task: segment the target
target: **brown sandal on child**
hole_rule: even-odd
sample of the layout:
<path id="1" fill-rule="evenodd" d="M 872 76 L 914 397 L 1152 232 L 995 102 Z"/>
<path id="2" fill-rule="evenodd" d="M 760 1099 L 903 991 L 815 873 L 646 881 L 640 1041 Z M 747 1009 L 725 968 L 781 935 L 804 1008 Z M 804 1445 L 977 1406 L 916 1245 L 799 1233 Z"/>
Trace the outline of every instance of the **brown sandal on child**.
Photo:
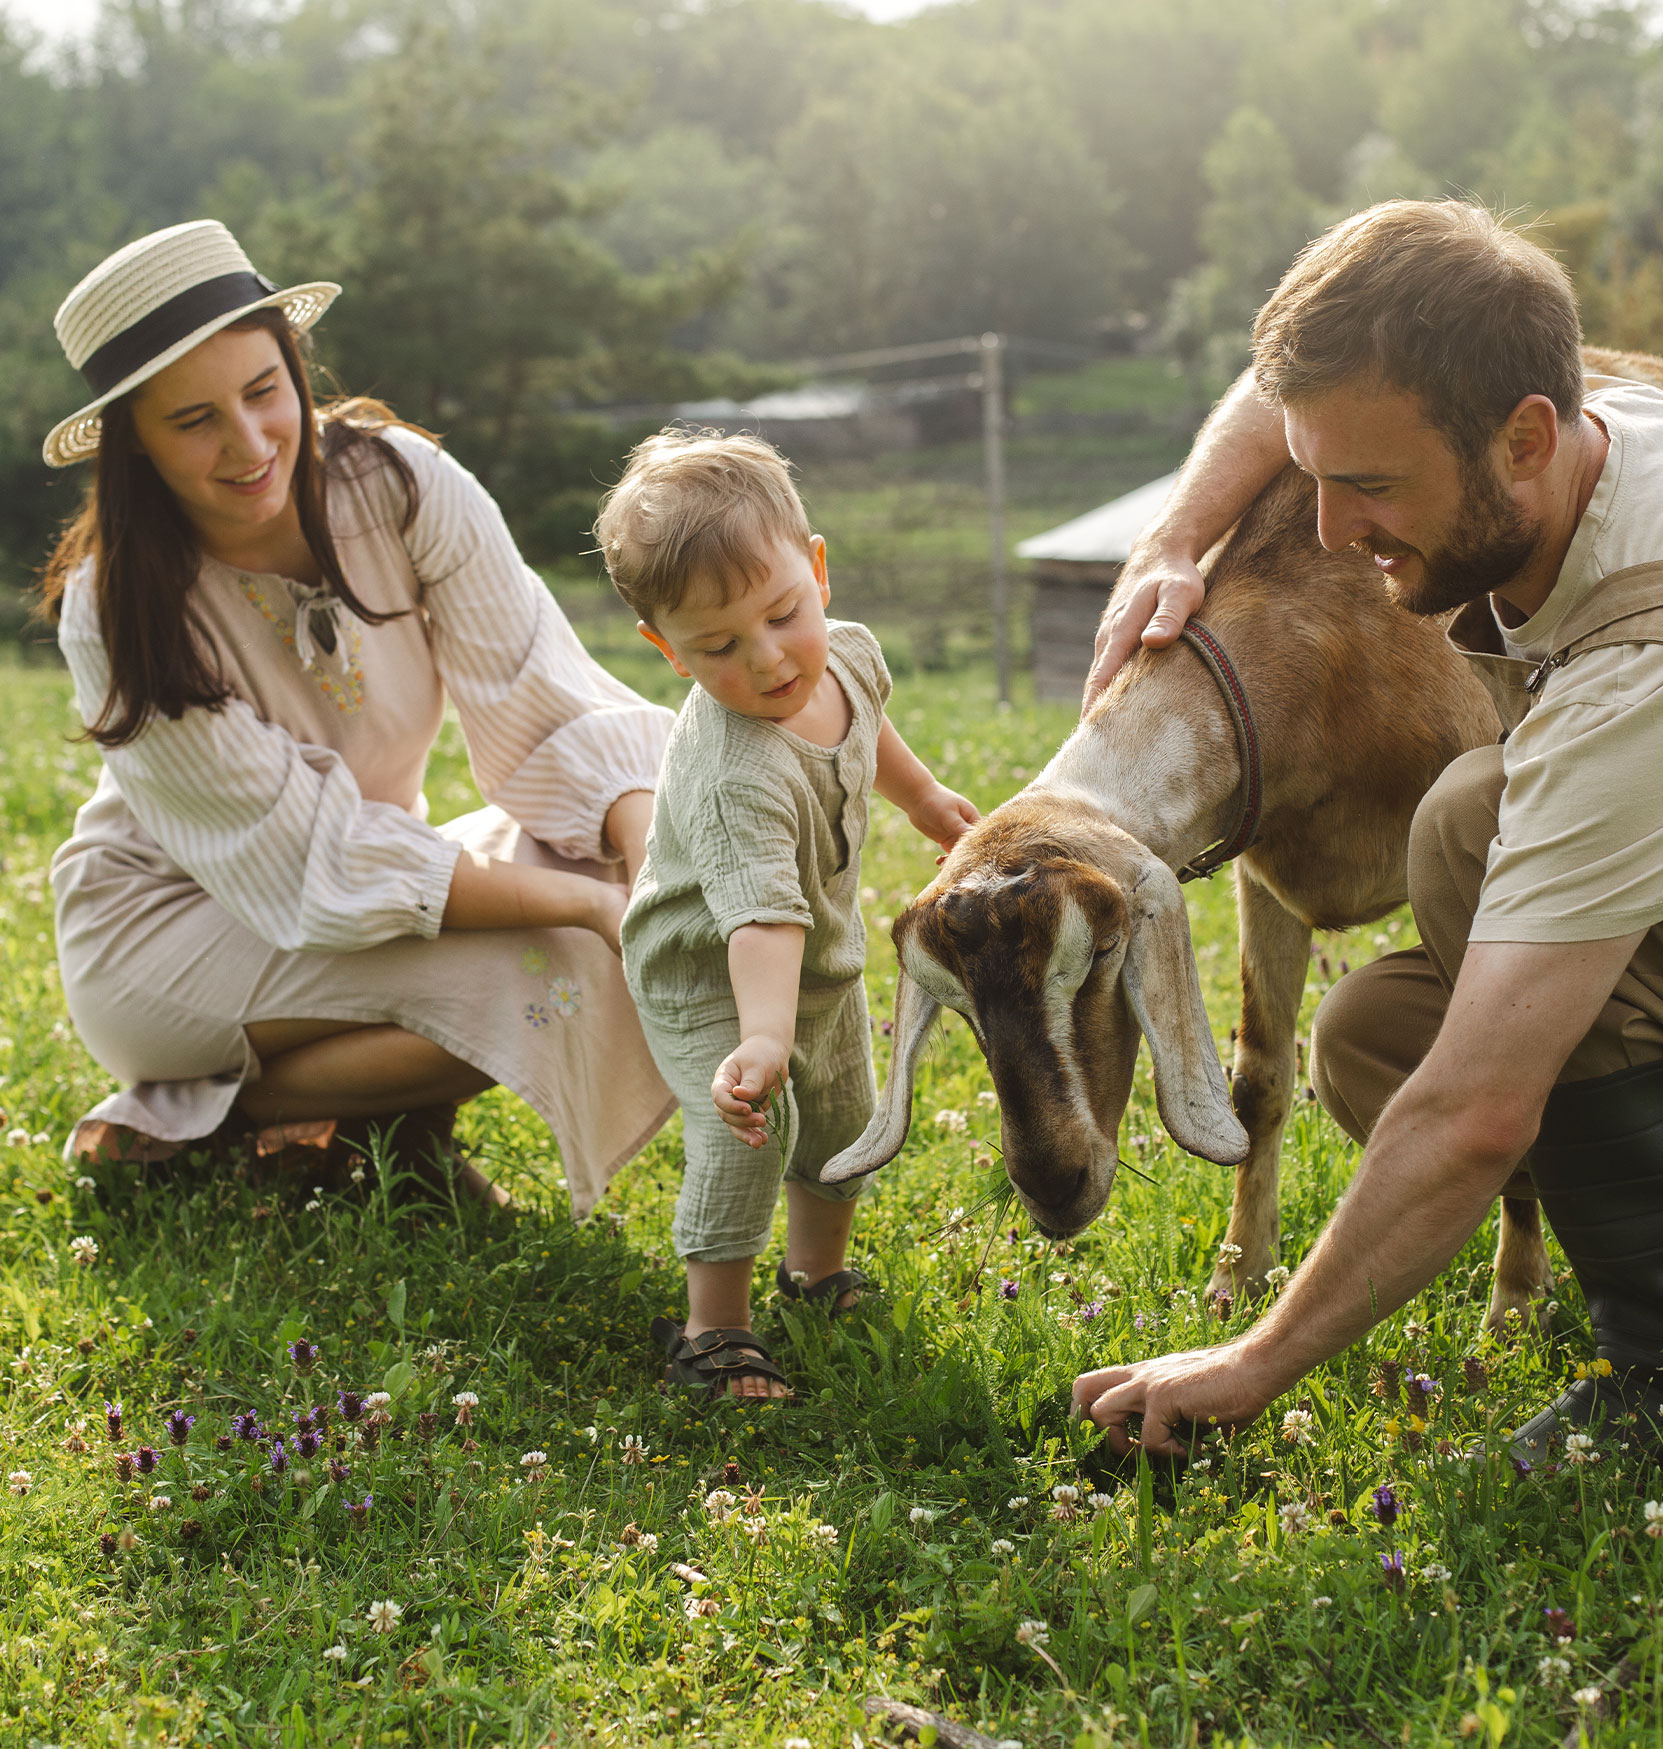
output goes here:
<path id="1" fill-rule="evenodd" d="M 651 1335 L 669 1356 L 663 1379 L 667 1388 L 703 1391 L 707 1397 L 730 1396 L 742 1401 L 786 1401 L 793 1396 L 787 1380 L 760 1338 L 746 1329 L 714 1327 L 690 1339 L 670 1318 L 658 1317 L 651 1324 Z M 751 1398 L 732 1391 L 729 1385 L 747 1378 L 758 1378 L 786 1386 L 786 1396 Z"/>

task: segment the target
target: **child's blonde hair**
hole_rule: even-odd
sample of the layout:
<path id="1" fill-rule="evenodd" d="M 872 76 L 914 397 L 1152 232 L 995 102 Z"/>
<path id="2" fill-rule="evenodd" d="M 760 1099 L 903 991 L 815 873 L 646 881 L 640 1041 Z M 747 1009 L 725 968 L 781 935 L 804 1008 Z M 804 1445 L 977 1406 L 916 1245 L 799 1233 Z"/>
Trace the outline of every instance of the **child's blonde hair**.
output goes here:
<path id="1" fill-rule="evenodd" d="M 767 546 L 776 542 L 809 551 L 812 538 L 806 514 L 792 481 L 789 464 L 773 446 L 758 437 L 668 428 L 636 446 L 620 481 L 603 499 L 593 534 L 615 589 L 643 622 L 656 627 L 655 613 L 676 609 L 695 582 L 707 582 L 721 591 L 724 602 L 735 575 L 751 584 L 765 572 Z"/>

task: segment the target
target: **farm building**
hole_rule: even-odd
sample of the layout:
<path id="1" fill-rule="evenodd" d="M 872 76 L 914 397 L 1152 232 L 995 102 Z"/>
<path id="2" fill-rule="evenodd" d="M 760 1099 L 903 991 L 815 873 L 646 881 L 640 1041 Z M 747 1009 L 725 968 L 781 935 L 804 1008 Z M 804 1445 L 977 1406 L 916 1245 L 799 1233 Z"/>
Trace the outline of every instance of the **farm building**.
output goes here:
<path id="1" fill-rule="evenodd" d="M 1090 669 L 1096 630 L 1104 605 L 1139 534 L 1162 506 L 1177 476 L 1170 473 L 1062 525 L 1017 544 L 1017 555 L 1032 562 L 1033 589 L 1030 628 L 1036 695 L 1041 700 L 1078 700 Z"/>

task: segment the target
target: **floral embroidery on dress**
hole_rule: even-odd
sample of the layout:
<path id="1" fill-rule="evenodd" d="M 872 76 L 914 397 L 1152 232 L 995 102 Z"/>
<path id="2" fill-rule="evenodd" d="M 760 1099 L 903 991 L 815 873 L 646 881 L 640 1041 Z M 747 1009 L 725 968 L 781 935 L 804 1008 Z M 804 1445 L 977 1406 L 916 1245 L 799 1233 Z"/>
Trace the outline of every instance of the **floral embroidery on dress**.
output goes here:
<path id="1" fill-rule="evenodd" d="M 541 1030 L 549 1025 L 551 1018 L 548 1010 L 542 1003 L 533 1002 L 526 1005 L 523 1014 L 524 1021 L 534 1030 Z"/>
<path id="2" fill-rule="evenodd" d="M 572 979 L 562 977 L 554 980 L 548 988 L 547 999 L 550 1006 L 561 1017 L 568 1018 L 579 1014 L 582 1004 L 582 994 L 580 986 Z"/>
<path id="3" fill-rule="evenodd" d="M 521 966 L 524 973 L 539 978 L 548 971 L 549 963 L 547 953 L 540 948 L 530 947 L 525 950 L 521 958 Z"/>
<path id="4" fill-rule="evenodd" d="M 354 714 L 361 708 L 363 695 L 363 671 L 361 663 L 361 640 L 354 618 L 347 614 L 344 629 L 344 679 L 338 679 L 324 670 L 310 651 L 308 639 L 308 659 L 303 661 L 304 669 L 342 714 Z M 239 573 L 239 582 L 246 598 L 277 632 L 283 644 L 301 658 L 294 627 L 280 616 L 251 577 Z"/>

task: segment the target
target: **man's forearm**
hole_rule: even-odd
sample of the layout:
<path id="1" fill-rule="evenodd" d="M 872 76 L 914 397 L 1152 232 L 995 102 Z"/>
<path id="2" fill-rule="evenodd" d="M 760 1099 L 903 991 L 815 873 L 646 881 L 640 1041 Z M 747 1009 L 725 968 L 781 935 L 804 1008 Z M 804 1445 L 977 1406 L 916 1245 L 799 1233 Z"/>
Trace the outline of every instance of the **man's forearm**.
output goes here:
<path id="1" fill-rule="evenodd" d="M 1224 534 L 1289 461 L 1282 413 L 1259 396 L 1250 371 L 1244 372 L 1201 427 L 1176 487 L 1157 516 L 1144 530 L 1137 543 L 1137 550 L 1199 560 Z"/>
<path id="2" fill-rule="evenodd" d="M 1411 1082 L 1384 1112 L 1356 1176 L 1323 1234 L 1273 1308 L 1242 1341 L 1244 1356 L 1266 1373 L 1267 1398 L 1287 1389 L 1312 1368 L 1341 1351 L 1427 1286 L 1473 1236 L 1518 1162 L 1517 1150 L 1474 1132 L 1467 1118 L 1435 1089 L 1424 1091 Z"/>

